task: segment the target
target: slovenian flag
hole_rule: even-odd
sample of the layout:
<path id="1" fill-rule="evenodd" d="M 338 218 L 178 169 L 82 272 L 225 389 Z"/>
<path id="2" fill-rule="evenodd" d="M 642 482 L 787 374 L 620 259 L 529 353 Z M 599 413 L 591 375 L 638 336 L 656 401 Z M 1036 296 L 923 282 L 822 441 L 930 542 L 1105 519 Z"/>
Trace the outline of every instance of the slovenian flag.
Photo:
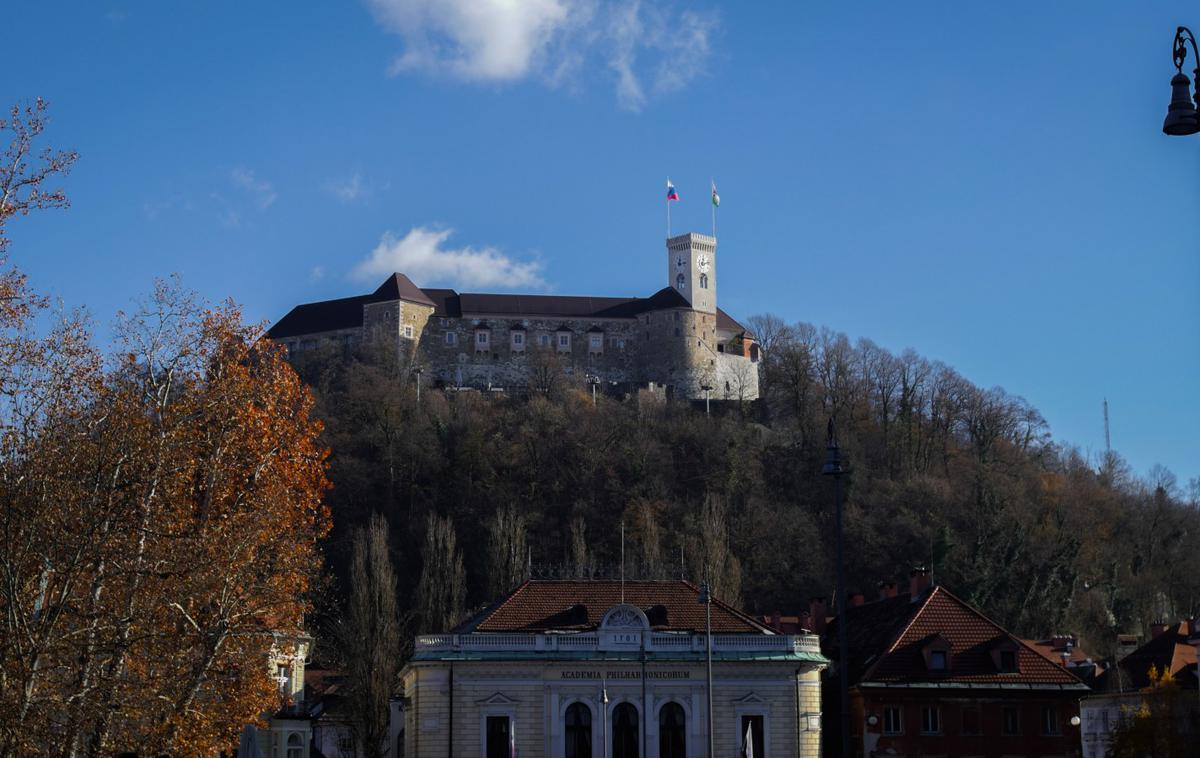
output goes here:
<path id="1" fill-rule="evenodd" d="M 667 194 L 666 199 L 668 202 L 673 201 L 677 201 L 680 199 L 675 187 L 668 178 L 666 186 L 667 186 Z"/>
<path id="2" fill-rule="evenodd" d="M 715 180 L 712 183 L 712 205 L 715 207 L 719 207 L 720 203 L 720 197 L 718 193 L 715 184 Z"/>

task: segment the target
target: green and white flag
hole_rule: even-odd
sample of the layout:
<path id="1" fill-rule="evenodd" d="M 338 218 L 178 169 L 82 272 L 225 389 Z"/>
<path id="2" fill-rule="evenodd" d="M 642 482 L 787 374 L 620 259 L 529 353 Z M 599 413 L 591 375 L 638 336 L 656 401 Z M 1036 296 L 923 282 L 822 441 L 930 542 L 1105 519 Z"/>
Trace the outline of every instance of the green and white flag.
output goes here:
<path id="1" fill-rule="evenodd" d="M 720 197 L 717 191 L 714 180 L 712 183 L 712 203 L 714 207 L 719 207 L 720 203 Z"/>

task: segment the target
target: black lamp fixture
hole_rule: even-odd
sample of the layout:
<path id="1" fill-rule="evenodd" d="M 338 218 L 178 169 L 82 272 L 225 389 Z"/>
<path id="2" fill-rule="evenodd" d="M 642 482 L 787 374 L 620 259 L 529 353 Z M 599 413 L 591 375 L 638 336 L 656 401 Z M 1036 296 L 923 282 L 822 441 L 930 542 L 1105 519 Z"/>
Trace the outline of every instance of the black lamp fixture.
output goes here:
<path id="1" fill-rule="evenodd" d="M 1172 97 L 1163 126 L 1163 132 L 1168 135 L 1183 136 L 1195 134 L 1200 131 L 1200 120 L 1197 113 L 1197 105 L 1200 105 L 1200 54 L 1193 34 L 1187 27 L 1179 26 L 1173 44 L 1173 61 L 1177 70 L 1171 81 Z M 1194 93 L 1190 91 L 1190 79 L 1181 72 L 1187 55 L 1187 44 L 1190 44 L 1198 66 L 1192 73 L 1197 77 L 1196 89 Z"/>

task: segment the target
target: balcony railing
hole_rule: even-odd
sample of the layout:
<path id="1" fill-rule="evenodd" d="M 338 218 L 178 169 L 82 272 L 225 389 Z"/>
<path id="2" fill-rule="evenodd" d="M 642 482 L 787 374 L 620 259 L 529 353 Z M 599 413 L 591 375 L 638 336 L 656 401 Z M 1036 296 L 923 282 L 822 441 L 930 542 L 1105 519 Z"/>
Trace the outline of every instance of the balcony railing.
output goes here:
<path id="1" fill-rule="evenodd" d="M 562 634 L 477 633 L 473 634 L 434 634 L 417 636 L 416 652 L 581 652 L 602 650 L 602 635 L 594 633 Z M 783 654 L 820 652 L 818 638 L 814 635 L 714 634 L 712 651 L 721 653 L 738 652 L 768 653 L 775 652 Z M 651 633 L 646 641 L 646 651 L 651 652 L 704 652 L 706 636 L 702 634 Z M 627 650 L 626 645 L 615 649 Z"/>

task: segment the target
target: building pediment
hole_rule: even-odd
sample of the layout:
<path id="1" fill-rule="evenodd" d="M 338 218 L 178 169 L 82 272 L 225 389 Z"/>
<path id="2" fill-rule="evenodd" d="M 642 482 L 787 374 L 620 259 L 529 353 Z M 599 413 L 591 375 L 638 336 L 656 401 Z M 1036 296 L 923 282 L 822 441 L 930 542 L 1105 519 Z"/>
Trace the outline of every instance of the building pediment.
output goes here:
<path id="1" fill-rule="evenodd" d="M 500 692 L 496 692 L 486 698 L 474 701 L 479 705 L 509 705 L 518 703 L 519 701 L 509 697 Z"/>

